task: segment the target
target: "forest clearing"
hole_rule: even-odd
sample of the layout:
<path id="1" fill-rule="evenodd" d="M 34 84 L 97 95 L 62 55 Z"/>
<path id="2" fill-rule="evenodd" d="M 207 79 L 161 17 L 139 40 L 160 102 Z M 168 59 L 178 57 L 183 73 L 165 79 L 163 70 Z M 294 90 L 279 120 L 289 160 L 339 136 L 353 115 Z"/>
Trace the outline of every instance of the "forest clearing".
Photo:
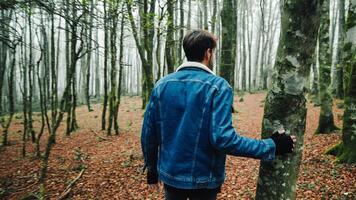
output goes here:
<path id="1" fill-rule="evenodd" d="M 71 192 L 71 199 L 163 199 L 162 194 L 152 193 L 147 189 L 146 176 L 142 172 L 143 164 L 139 138 L 143 112 L 140 108 L 140 97 L 124 97 L 119 114 L 120 135 L 107 137 L 105 133 L 101 132 L 98 121 L 100 110 L 100 104 L 93 105 L 94 112 L 87 112 L 84 105 L 78 108 L 78 124 L 80 128 L 68 138 L 63 134 L 58 134 L 58 139 L 53 151 L 49 164 L 48 178 L 46 182 L 47 194 L 49 199 L 58 199 L 70 181 L 78 176 L 81 164 L 86 169 L 83 175 L 76 183 Z M 300 174 L 297 183 L 297 199 L 356 199 L 356 169 L 354 165 L 335 165 L 333 156 L 325 155 L 326 150 L 336 144 L 341 136 L 340 132 L 329 134 L 313 135 L 316 129 L 319 112 L 319 108 L 308 103 L 307 126 L 304 139 L 305 143 Z M 28 144 L 29 157 L 21 158 L 21 114 L 18 119 L 14 121 L 9 139 L 11 145 L 2 150 L 0 156 L 1 163 L 0 172 L 1 188 L 7 192 L 2 198 L 9 199 L 20 199 L 37 190 L 36 180 L 38 175 L 40 162 L 33 157 L 34 151 L 34 145 Z M 259 160 L 229 156 L 227 162 L 227 178 L 222 188 L 222 192 L 218 195 L 218 199 L 254 199 L 258 171 Z M 234 125 L 241 135 L 256 138 L 260 137 L 261 124 L 265 93 L 245 94 L 243 102 L 239 102 L 239 98 L 235 96 L 234 106 L 238 111 L 234 116 Z M 334 110 L 335 116 L 339 116 L 344 112 L 335 105 Z M 335 118 L 336 125 L 341 126 L 340 116 Z M 62 132 L 63 126 L 58 131 Z"/>

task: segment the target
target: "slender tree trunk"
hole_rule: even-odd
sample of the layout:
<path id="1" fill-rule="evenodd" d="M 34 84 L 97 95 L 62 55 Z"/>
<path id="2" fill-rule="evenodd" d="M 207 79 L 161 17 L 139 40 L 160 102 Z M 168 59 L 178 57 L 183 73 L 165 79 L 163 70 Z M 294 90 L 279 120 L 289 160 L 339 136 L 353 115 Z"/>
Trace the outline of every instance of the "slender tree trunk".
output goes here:
<path id="1" fill-rule="evenodd" d="M 158 23 L 157 34 L 157 43 L 156 54 L 157 70 L 158 68 L 156 76 L 157 77 L 155 81 L 156 82 L 162 77 L 161 68 L 162 67 L 161 62 L 161 35 L 162 37 L 161 29 L 161 25 L 164 18 L 163 8 L 161 8 L 158 15 L 159 15 Z"/>
<path id="2" fill-rule="evenodd" d="M 279 46 L 277 54 L 276 75 L 273 80 L 273 87 L 267 94 L 262 127 L 262 138 L 268 138 L 275 131 L 282 127 L 286 128 L 287 134 L 294 134 L 297 138 L 295 150 L 292 154 L 281 156 L 277 156 L 276 160 L 272 162 L 261 161 L 259 172 L 259 176 L 257 184 L 256 199 L 270 200 L 281 199 L 296 199 L 296 183 L 302 156 L 303 142 L 303 137 L 305 129 L 306 117 L 306 108 L 305 87 L 304 82 L 306 82 L 308 76 L 317 37 L 317 32 L 319 25 L 319 1 L 312 1 L 297 0 L 293 1 L 285 1 L 283 7 L 281 23 L 281 34 Z"/>
<path id="3" fill-rule="evenodd" d="M 191 19 L 190 15 L 191 17 L 191 12 L 192 0 L 189 0 L 188 3 L 188 10 L 187 25 L 187 29 L 190 30 L 191 28 Z"/>
<path id="4" fill-rule="evenodd" d="M 124 17 L 121 18 L 120 29 L 120 38 L 119 57 L 119 77 L 118 84 L 117 99 L 115 109 L 115 116 L 114 120 L 115 124 L 114 125 L 116 135 L 120 134 L 119 133 L 118 116 L 118 115 L 121 97 L 122 80 L 123 72 L 123 66 L 122 59 L 123 61 L 124 38 L 124 28 L 125 22 Z M 121 14 L 124 10 L 124 4 L 122 4 Z"/>
<path id="5" fill-rule="evenodd" d="M 246 91 L 246 62 L 247 58 L 246 51 L 246 41 L 245 43 L 246 35 L 246 26 L 247 28 L 245 21 L 246 23 L 246 4 L 245 0 L 243 2 L 243 7 L 242 5 L 243 11 L 241 12 L 242 16 L 242 38 L 243 38 L 241 42 L 242 42 L 242 74 L 241 79 L 242 83 L 241 88 L 243 91 Z"/>
<path id="6" fill-rule="evenodd" d="M 48 46 L 47 42 L 47 38 L 44 26 L 43 15 L 42 10 L 40 10 L 41 18 L 41 34 L 42 42 L 39 38 L 38 42 L 40 47 L 40 57 L 37 62 L 36 67 L 37 65 L 37 74 L 36 72 L 39 91 L 39 97 L 41 113 L 41 128 L 39 133 L 36 139 L 35 147 L 36 149 L 35 153 L 37 158 L 40 158 L 40 141 L 42 136 L 44 132 L 45 124 L 45 112 L 46 104 L 43 102 L 46 102 L 45 96 L 43 90 L 45 84 L 42 84 L 46 81 L 45 77 L 41 77 L 40 74 L 40 67 L 41 63 L 45 57 L 46 53 L 44 52 L 49 49 L 45 48 L 43 48 Z M 41 66 L 48 67 L 47 65 L 43 65 Z"/>
<path id="7" fill-rule="evenodd" d="M 334 94 L 336 98 L 343 99 L 344 95 L 344 85 L 343 81 L 344 71 L 344 67 L 342 64 L 342 56 L 341 58 L 342 52 L 342 48 L 344 43 L 345 35 L 346 37 L 345 24 L 346 26 L 345 19 L 345 4 L 344 0 L 338 0 L 339 18 L 338 31 L 339 35 L 338 42 L 338 50 L 336 58 L 336 67 L 334 84 L 335 84 L 334 90 Z"/>
<path id="8" fill-rule="evenodd" d="M 98 45 L 99 47 L 98 41 L 99 43 L 99 31 L 98 24 L 99 26 L 99 22 L 97 19 L 96 23 L 95 34 L 96 47 L 95 54 L 95 98 L 97 98 L 97 100 L 100 96 L 100 75 L 99 73 L 100 65 L 99 49 Z M 98 14 L 99 12 L 99 10 L 97 9 L 98 11 L 95 13 Z"/>
<path id="9" fill-rule="evenodd" d="M 251 92 L 252 86 L 252 50 L 252 31 L 249 27 L 250 24 L 252 24 L 251 26 L 253 27 L 253 20 L 251 14 L 250 15 L 246 17 L 246 24 L 247 30 L 246 28 L 247 34 L 247 39 L 248 57 L 248 64 L 249 62 L 248 69 L 248 88 L 249 92 Z M 248 9 L 249 13 L 252 13 L 252 5 L 249 5 L 246 0 L 246 2 Z"/>
<path id="10" fill-rule="evenodd" d="M 12 57 L 10 65 L 10 73 L 8 79 L 8 85 L 9 89 L 8 93 L 9 103 L 9 116 L 3 128 L 3 136 L 2 145 L 5 146 L 8 144 L 8 130 L 11 124 L 13 117 L 15 113 L 15 100 L 14 96 L 15 74 L 16 54 L 16 45 L 14 45 L 11 50 Z"/>
<path id="11" fill-rule="evenodd" d="M 91 51 L 92 47 L 92 32 L 94 9 L 94 5 L 93 0 L 90 0 L 89 24 L 89 30 L 87 42 L 87 48 L 89 52 L 87 53 L 87 57 L 86 61 L 87 65 L 85 89 L 85 96 L 87 107 L 89 112 L 93 111 L 90 104 L 90 91 L 91 67 L 91 59 L 92 55 Z"/>
<path id="12" fill-rule="evenodd" d="M 107 2 L 108 1 L 104 0 L 104 98 L 103 103 L 102 120 L 101 129 L 104 130 L 105 130 L 106 124 L 106 114 L 108 99 L 108 76 L 107 78 L 108 72 L 108 47 L 109 49 L 108 40 L 108 35 L 107 16 Z"/>
<path id="13" fill-rule="evenodd" d="M 215 29 L 216 25 L 217 17 L 216 18 L 217 12 L 217 0 L 213 0 L 213 11 L 211 19 L 211 32 L 214 33 L 215 33 Z"/>
<path id="14" fill-rule="evenodd" d="M 177 58 L 178 56 L 178 64 L 182 63 L 183 59 L 182 52 L 182 46 L 184 34 L 184 0 L 180 0 L 180 9 L 179 7 L 180 13 L 180 19 L 179 32 L 178 47 L 177 49 L 178 53 Z"/>
<path id="15" fill-rule="evenodd" d="M 117 90 L 117 65 L 116 61 L 117 57 L 117 52 L 116 43 L 117 35 L 118 7 L 118 3 L 112 2 L 111 2 L 109 8 L 110 6 L 109 12 L 110 10 L 110 26 L 111 24 L 110 33 L 110 42 L 111 64 L 111 83 L 109 101 L 109 122 L 107 130 L 107 134 L 111 136 L 111 132 L 112 126 L 114 124 L 116 116 L 116 112 L 117 98 L 116 94 Z"/>
<path id="16" fill-rule="evenodd" d="M 228 81 L 230 85 L 234 88 L 234 70 L 235 68 L 233 62 L 235 56 L 235 52 L 233 50 L 233 39 L 232 35 L 235 35 L 232 33 L 237 31 L 235 29 L 234 31 L 233 20 L 234 20 L 233 13 L 234 13 L 233 8 L 233 4 L 231 0 L 224 0 L 223 2 L 223 6 L 221 14 L 222 19 L 222 27 L 223 31 L 222 36 L 221 57 L 220 72 L 221 77 L 222 77 Z"/>
<path id="17" fill-rule="evenodd" d="M 29 133 L 31 137 L 31 141 L 34 143 L 36 141 L 35 134 L 33 127 L 32 113 L 32 109 L 33 91 L 34 82 L 33 81 L 33 76 L 32 74 L 34 70 L 33 57 L 33 53 L 32 26 L 32 22 L 31 18 L 32 14 L 32 7 L 30 4 L 29 7 L 28 21 L 29 35 L 29 50 L 28 75 L 28 82 L 29 88 L 28 92 L 29 92 L 27 100 L 28 113 L 27 111 L 28 117 L 28 133 Z"/>
<path id="18" fill-rule="evenodd" d="M 174 25 L 173 21 L 174 7 L 174 0 L 168 0 L 167 3 L 167 11 L 168 15 L 167 24 L 167 33 L 165 49 L 165 53 L 167 61 L 168 74 L 169 73 L 173 73 L 174 71 L 175 57 L 174 50 L 175 46 L 174 37 Z"/>
<path id="19" fill-rule="evenodd" d="M 154 29 L 149 29 L 150 26 L 153 25 L 155 5 L 155 1 L 150 1 L 150 8 L 148 12 L 148 4 L 147 0 L 144 0 L 144 15 L 147 19 L 145 22 L 146 26 L 140 28 L 144 28 L 144 36 L 142 40 L 139 39 L 139 35 L 135 24 L 132 12 L 132 1 L 126 0 L 126 5 L 129 16 L 129 20 L 130 22 L 133 35 L 138 50 L 142 65 L 142 78 L 145 82 L 142 88 L 143 97 L 143 101 L 142 108 L 144 108 L 150 97 L 153 86 L 152 60 L 153 44 Z"/>
<path id="20" fill-rule="evenodd" d="M 28 91 L 27 84 L 28 82 L 27 77 L 28 67 L 25 65 L 27 64 L 23 64 L 23 87 L 22 95 L 23 105 L 23 124 L 24 126 L 22 140 L 22 156 L 25 157 L 26 155 L 26 144 L 28 129 L 28 112 L 27 108 L 28 103 L 27 96 Z M 22 42 L 21 47 L 21 55 L 22 63 L 27 63 L 25 62 L 26 52 L 26 48 Z M 26 38 L 26 34 L 24 37 Z"/>
<path id="21" fill-rule="evenodd" d="M 330 5 L 329 0 L 324 0 L 322 7 L 322 11 L 320 27 L 319 38 L 319 61 L 320 65 L 319 72 L 319 95 L 321 107 L 319 119 L 319 124 L 317 129 L 315 133 L 317 134 L 322 133 L 329 133 L 333 131 L 338 129 L 334 123 L 334 119 L 332 110 L 333 100 L 329 90 L 330 89 L 331 79 L 330 72 L 331 74 L 331 66 L 332 56 L 331 51 L 332 47 L 329 30 L 330 21 L 329 14 L 329 9 Z"/>
<path id="22" fill-rule="evenodd" d="M 203 16 L 204 20 L 203 18 L 204 25 L 204 29 L 207 30 L 208 30 L 208 4 L 207 0 L 202 0 L 203 2 L 203 7 L 204 9 L 203 14 L 204 18 Z"/>

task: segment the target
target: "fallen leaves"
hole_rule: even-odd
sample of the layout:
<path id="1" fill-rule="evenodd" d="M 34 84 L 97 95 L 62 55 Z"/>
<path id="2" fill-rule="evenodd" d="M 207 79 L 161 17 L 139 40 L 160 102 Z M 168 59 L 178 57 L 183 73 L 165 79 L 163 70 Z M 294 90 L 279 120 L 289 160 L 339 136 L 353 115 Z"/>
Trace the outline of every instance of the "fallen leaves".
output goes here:
<path id="1" fill-rule="evenodd" d="M 94 112 L 87 112 L 86 107 L 78 107 L 77 114 L 80 129 L 68 138 L 63 136 L 65 125 L 60 127 L 57 137 L 57 143 L 54 147 L 50 158 L 49 169 L 46 185 L 46 191 L 50 199 L 57 199 L 79 172 L 75 169 L 78 164 L 78 160 L 85 159 L 86 171 L 73 187 L 69 195 L 73 199 L 163 199 L 163 192 L 157 191 L 152 191 L 147 188 L 145 176 L 142 172 L 143 163 L 141 153 L 139 136 L 142 122 L 141 100 L 136 97 L 123 97 L 119 116 L 120 136 L 106 136 L 106 132 L 100 131 L 100 122 L 99 118 L 101 110 L 100 105 L 93 105 Z M 335 157 L 323 154 L 326 150 L 334 145 L 339 141 L 341 134 L 337 133 L 325 135 L 314 135 L 319 115 L 319 108 L 308 104 L 308 112 L 303 157 L 297 185 L 297 199 L 356 199 L 356 167 L 351 165 L 340 165 L 333 163 Z M 12 145 L 3 149 L 0 155 L 0 200 L 2 194 L 4 199 L 20 199 L 38 188 L 36 182 L 40 164 L 39 160 L 29 156 L 25 158 L 20 158 L 21 146 L 21 133 L 16 133 L 22 129 L 20 122 L 15 120 L 10 130 L 10 141 Z M 228 156 L 226 164 L 226 180 L 222 188 L 222 192 L 218 195 L 218 199 L 254 199 L 259 165 L 258 160 Z M 240 134 L 248 137 L 259 138 L 260 134 L 263 111 L 264 93 L 246 94 L 243 102 L 236 97 L 233 105 L 239 112 L 234 115 L 234 125 Z M 343 111 L 335 106 L 334 115 L 342 115 Z M 27 152 L 34 152 L 33 146 L 29 141 Z M 337 118 L 336 123 L 340 128 L 342 124 L 341 118 Z M 42 137 L 42 145 L 47 137 Z M 75 150 L 80 148 L 80 153 Z"/>

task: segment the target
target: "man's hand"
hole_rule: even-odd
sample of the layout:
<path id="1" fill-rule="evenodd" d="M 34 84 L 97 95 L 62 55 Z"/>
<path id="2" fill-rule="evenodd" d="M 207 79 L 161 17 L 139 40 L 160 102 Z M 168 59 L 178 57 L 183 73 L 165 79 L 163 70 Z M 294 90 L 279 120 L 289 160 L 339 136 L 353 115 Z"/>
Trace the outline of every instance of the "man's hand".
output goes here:
<path id="1" fill-rule="evenodd" d="M 161 185 L 158 179 L 158 175 L 157 172 L 153 172 L 150 170 L 148 170 L 147 173 L 147 177 L 148 189 L 152 192 L 158 192 L 160 193 L 162 189 L 161 186 Z"/>
<path id="2" fill-rule="evenodd" d="M 147 171 L 147 183 L 150 185 L 154 185 L 158 184 L 158 175 L 156 171 L 148 170 Z"/>
<path id="3" fill-rule="evenodd" d="M 295 145 L 295 144 L 297 140 L 295 136 L 286 135 L 284 129 L 283 129 L 276 131 L 271 137 L 271 138 L 274 142 L 276 146 L 276 150 L 275 154 L 278 155 L 282 155 L 288 153 L 292 153 L 294 149 Z"/>

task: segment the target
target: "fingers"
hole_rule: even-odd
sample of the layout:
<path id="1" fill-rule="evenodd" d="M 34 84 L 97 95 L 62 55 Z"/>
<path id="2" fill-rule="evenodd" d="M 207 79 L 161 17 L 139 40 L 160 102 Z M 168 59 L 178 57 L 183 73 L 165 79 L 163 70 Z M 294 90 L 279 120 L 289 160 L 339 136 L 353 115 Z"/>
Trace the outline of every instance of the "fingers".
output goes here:
<path id="1" fill-rule="evenodd" d="M 278 128 L 278 133 L 280 134 L 284 134 L 285 133 L 285 129 L 284 128 L 280 128 L 279 130 Z"/>
<path id="2" fill-rule="evenodd" d="M 297 141 L 297 139 L 295 135 L 291 135 L 291 137 L 293 141 L 293 143 L 296 143 Z"/>
<path id="3" fill-rule="evenodd" d="M 159 185 L 157 184 L 149 184 L 148 187 L 149 190 L 158 190 L 159 189 Z"/>
<path id="4" fill-rule="evenodd" d="M 290 136 L 293 142 L 293 146 L 292 151 L 294 151 L 296 142 L 297 142 L 297 139 L 295 135 L 292 135 Z"/>
<path id="5" fill-rule="evenodd" d="M 152 191 L 152 192 L 157 191 L 157 192 L 161 192 L 162 189 L 161 184 L 157 183 L 158 184 L 150 184 L 148 185 L 148 189 Z"/>

